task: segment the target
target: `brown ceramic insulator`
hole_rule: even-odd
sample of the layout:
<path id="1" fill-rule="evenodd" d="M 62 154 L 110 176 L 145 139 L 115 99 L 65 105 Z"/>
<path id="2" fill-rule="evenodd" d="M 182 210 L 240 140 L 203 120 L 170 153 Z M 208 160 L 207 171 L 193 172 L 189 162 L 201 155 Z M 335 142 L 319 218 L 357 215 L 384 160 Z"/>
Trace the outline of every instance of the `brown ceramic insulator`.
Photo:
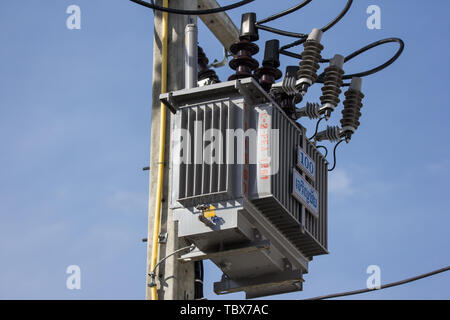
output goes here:
<path id="1" fill-rule="evenodd" d="M 317 80 L 317 72 L 320 67 L 319 62 L 321 58 L 321 52 L 324 47 L 318 42 L 313 40 L 309 40 L 304 43 L 304 50 L 301 56 L 302 60 L 300 63 L 300 67 L 298 71 L 298 79 L 304 78 L 308 79 L 313 83 Z"/>
<path id="2" fill-rule="evenodd" d="M 230 47 L 230 51 L 234 57 L 230 62 L 228 66 L 237 72 L 231 76 L 230 76 L 228 80 L 233 80 L 245 78 L 253 76 L 253 71 L 257 69 L 259 65 L 258 61 L 251 57 L 259 51 L 259 47 L 255 44 L 244 39 L 234 44 Z"/>
<path id="3" fill-rule="evenodd" d="M 364 98 L 364 94 L 359 91 L 350 89 L 345 93 L 346 98 L 344 102 L 344 108 L 342 112 L 343 117 L 341 120 L 341 124 L 342 128 L 351 127 L 357 130 L 360 124 L 359 120 L 361 116 L 362 100 Z"/>
<path id="4" fill-rule="evenodd" d="M 255 76 L 259 78 L 259 82 L 263 89 L 267 92 L 269 92 L 272 86 L 275 82 L 277 80 L 281 78 L 282 76 L 282 72 L 276 68 L 275 68 L 271 66 L 262 66 L 264 67 L 258 69 L 255 73 Z"/>
<path id="5" fill-rule="evenodd" d="M 322 88 L 322 96 L 319 98 L 323 106 L 328 103 L 334 106 L 338 105 L 340 101 L 339 96 L 341 92 L 341 88 L 343 81 L 342 79 L 344 72 L 343 70 L 336 66 L 330 66 L 325 69 L 324 80 L 324 85 Z"/>
<path id="6" fill-rule="evenodd" d="M 280 66 L 279 55 L 279 40 L 275 39 L 266 41 L 265 46 L 264 57 L 261 68 L 257 69 L 255 73 L 255 77 L 258 78 L 260 84 L 266 92 L 269 92 L 271 88 L 275 81 L 281 78 L 282 74 L 278 67 Z"/>

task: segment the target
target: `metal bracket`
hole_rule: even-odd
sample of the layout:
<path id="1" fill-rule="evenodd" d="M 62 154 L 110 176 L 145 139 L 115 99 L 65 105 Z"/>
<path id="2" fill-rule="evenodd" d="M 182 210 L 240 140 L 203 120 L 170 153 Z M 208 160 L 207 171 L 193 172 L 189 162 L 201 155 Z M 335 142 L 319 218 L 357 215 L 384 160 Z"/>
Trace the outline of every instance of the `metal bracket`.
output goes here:
<path id="1" fill-rule="evenodd" d="M 268 295 L 269 294 L 289 292 L 302 290 L 302 285 L 303 281 L 302 272 L 298 270 L 290 270 L 279 273 L 265 275 L 257 278 L 232 280 L 228 279 L 222 277 L 221 282 L 214 282 L 214 292 L 217 294 L 224 294 L 245 291 L 247 299 L 255 298 Z"/>
<path id="2" fill-rule="evenodd" d="M 172 97 L 172 92 L 168 92 L 170 93 L 165 93 L 160 95 L 159 98 L 162 103 L 174 114 L 176 114 L 178 106 L 178 105 L 174 100 Z"/>
<path id="3" fill-rule="evenodd" d="M 228 247 L 218 251 L 212 252 L 204 252 L 198 249 L 196 249 L 191 252 L 181 256 L 179 259 L 184 262 L 190 262 L 197 261 L 214 258 L 219 256 L 222 257 L 248 253 L 256 251 L 266 250 L 270 249 L 270 240 L 264 240 L 262 241 L 256 241 L 249 244 L 239 245 L 241 246 Z"/>
<path id="4" fill-rule="evenodd" d="M 148 284 L 148 287 L 153 287 L 157 286 L 156 279 L 156 274 L 154 273 L 149 273 L 148 275 L 150 276 L 150 280 Z"/>
<path id="5" fill-rule="evenodd" d="M 209 65 L 208 64 L 208 68 L 219 68 L 224 66 L 227 65 L 228 61 L 228 57 L 232 55 L 229 55 L 227 50 L 224 46 L 223 51 L 223 56 L 224 54 L 222 61 L 214 60 L 214 62 Z"/>
<path id="6" fill-rule="evenodd" d="M 166 232 L 164 233 L 160 233 L 158 237 L 158 242 L 162 244 L 163 244 L 167 243 L 168 235 L 168 233 Z"/>
<path id="7" fill-rule="evenodd" d="M 238 91 L 244 98 L 245 100 L 254 105 L 262 103 L 270 100 L 270 99 L 265 92 L 253 78 L 247 78 L 239 80 L 235 80 L 235 87 Z M 255 87 L 259 88 L 260 90 L 255 91 Z"/>

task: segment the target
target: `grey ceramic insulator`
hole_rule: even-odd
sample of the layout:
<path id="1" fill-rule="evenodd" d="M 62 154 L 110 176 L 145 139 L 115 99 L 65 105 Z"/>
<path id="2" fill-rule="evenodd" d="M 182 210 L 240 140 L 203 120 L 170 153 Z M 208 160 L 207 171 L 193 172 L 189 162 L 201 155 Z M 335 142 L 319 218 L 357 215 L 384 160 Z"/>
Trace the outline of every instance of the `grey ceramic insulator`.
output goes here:
<path id="1" fill-rule="evenodd" d="M 320 29 L 314 28 L 312 31 L 309 35 L 307 39 L 308 40 L 313 40 L 320 43 L 323 33 Z"/>
<path id="2" fill-rule="evenodd" d="M 353 77 L 350 85 L 350 89 L 361 92 L 362 88 L 362 78 L 358 77 Z"/>
<path id="3" fill-rule="evenodd" d="M 345 57 L 341 55 L 337 54 L 331 59 L 330 64 L 330 65 L 335 66 L 336 66 L 341 69 L 342 69 L 345 61 Z"/>

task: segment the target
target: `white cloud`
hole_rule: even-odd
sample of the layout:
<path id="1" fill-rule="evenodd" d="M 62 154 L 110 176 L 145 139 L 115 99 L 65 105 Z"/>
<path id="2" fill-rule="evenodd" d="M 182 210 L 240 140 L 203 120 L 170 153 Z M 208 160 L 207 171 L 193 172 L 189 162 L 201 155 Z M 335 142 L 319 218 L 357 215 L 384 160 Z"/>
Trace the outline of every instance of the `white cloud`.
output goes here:
<path id="1" fill-rule="evenodd" d="M 329 176 L 329 186 L 328 184 L 329 189 L 329 193 L 332 194 L 343 196 L 344 195 L 352 195 L 354 192 L 351 181 L 346 171 L 345 171 L 341 169 L 336 169 L 336 170 L 330 173 Z"/>

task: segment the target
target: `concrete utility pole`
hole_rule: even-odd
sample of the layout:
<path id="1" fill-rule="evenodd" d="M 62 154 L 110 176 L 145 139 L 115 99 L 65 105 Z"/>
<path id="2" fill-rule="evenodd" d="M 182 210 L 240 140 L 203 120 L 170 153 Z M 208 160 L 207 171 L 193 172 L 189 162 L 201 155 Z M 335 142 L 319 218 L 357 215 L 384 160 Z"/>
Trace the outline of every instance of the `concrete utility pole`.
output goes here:
<path id="1" fill-rule="evenodd" d="M 160 133 L 160 122 L 161 104 L 159 98 L 161 92 L 162 38 L 162 13 L 155 10 L 154 19 L 154 52 L 153 61 L 152 108 L 151 149 L 150 158 L 148 222 L 147 273 L 150 273 L 151 263 L 150 259 L 152 250 L 153 225 L 156 200 L 156 188 L 158 172 L 158 156 Z M 194 299 L 194 263 L 179 263 L 176 256 L 171 256 L 157 270 L 158 296 L 160 300 Z M 196 23 L 197 18 L 181 15 L 169 14 L 168 27 L 169 31 L 168 38 L 168 68 L 167 91 L 179 90 L 184 88 L 184 40 L 185 26 L 189 23 Z M 172 115 L 168 110 L 166 124 L 166 133 L 163 199 L 161 214 L 161 227 L 160 234 L 167 234 L 167 240 L 160 244 L 158 261 L 186 244 L 179 242 L 177 235 L 177 225 L 173 220 L 172 213 L 169 207 L 170 182 L 171 147 L 171 127 Z M 169 0 L 169 7 L 190 10 L 197 10 L 197 1 Z M 148 284 L 150 279 L 147 275 L 146 299 L 151 299 L 151 293 Z M 163 6 L 162 1 L 156 1 L 156 5 Z"/>
<path id="2" fill-rule="evenodd" d="M 162 14 L 159 10 L 154 12 L 154 42 L 152 100 L 152 116 L 150 166 L 149 181 L 149 190 L 147 252 L 147 274 L 151 272 L 152 240 L 153 236 L 157 181 L 158 175 L 158 151 L 160 147 L 160 126 L 161 104 L 159 98 L 161 87 L 162 46 L 161 44 L 163 29 Z M 194 263 L 180 263 L 177 256 L 172 256 L 157 268 L 158 299 L 163 300 L 181 300 L 194 298 Z M 185 28 L 187 24 L 197 23 L 197 17 L 172 14 L 169 14 L 168 26 L 169 31 L 168 40 L 168 67 L 167 92 L 183 89 L 185 85 L 184 53 L 185 35 Z M 166 128 L 164 181 L 160 236 L 167 234 L 167 238 L 159 243 L 159 261 L 176 250 L 187 245 L 178 239 L 178 229 L 177 222 L 173 221 L 173 216 L 169 206 L 169 195 L 171 191 L 171 182 L 169 178 L 171 170 L 171 144 L 172 114 L 167 110 Z M 238 30 L 226 13 L 218 13 L 218 14 L 202 16 L 202 20 L 222 44 L 227 50 L 231 44 L 238 40 Z M 220 7 L 216 0 L 169 0 L 169 7 L 188 10 L 205 9 Z M 146 300 L 151 299 L 151 289 L 148 285 L 151 278 L 147 275 L 146 286 Z M 163 6 L 162 0 L 157 0 L 156 5 Z"/>

